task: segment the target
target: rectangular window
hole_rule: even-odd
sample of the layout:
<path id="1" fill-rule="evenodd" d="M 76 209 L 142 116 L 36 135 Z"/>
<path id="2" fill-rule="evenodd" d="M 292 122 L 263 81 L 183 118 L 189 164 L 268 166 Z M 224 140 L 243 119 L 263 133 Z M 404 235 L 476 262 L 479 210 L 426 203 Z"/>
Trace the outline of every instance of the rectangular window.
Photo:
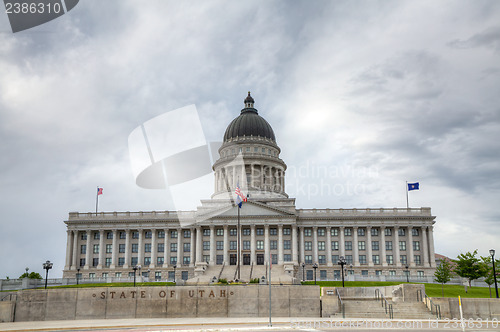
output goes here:
<path id="1" fill-rule="evenodd" d="M 326 256 L 324 255 L 318 255 L 318 263 L 321 264 L 326 264 Z"/>
<path id="2" fill-rule="evenodd" d="M 345 241 L 345 250 L 352 250 L 352 241 Z"/>
<path id="3" fill-rule="evenodd" d="M 312 264 L 312 255 L 305 255 L 305 263 L 308 264 Z"/>
<path id="4" fill-rule="evenodd" d="M 420 277 L 424 277 L 424 271 L 417 271 L 417 276 Z"/>
<path id="5" fill-rule="evenodd" d="M 414 260 L 416 265 L 421 265 L 421 256 L 419 255 L 414 255 Z"/>
<path id="6" fill-rule="evenodd" d="M 382 270 L 376 270 L 375 273 L 376 276 L 381 276 L 382 274 Z"/>
<path id="7" fill-rule="evenodd" d="M 86 254 L 86 245 L 81 245 L 81 254 Z"/>
<path id="8" fill-rule="evenodd" d="M 81 240 L 87 240 L 87 233 L 82 233 L 81 238 Z"/>
<path id="9" fill-rule="evenodd" d="M 164 252 L 164 243 L 158 243 L 157 246 L 157 252 Z"/>
<path id="10" fill-rule="evenodd" d="M 80 261 L 80 265 L 81 267 L 85 266 L 85 258 L 81 258 Z"/>
<path id="11" fill-rule="evenodd" d="M 203 236 L 210 236 L 210 229 L 203 229 Z"/>
<path id="12" fill-rule="evenodd" d="M 177 243 L 171 243 L 170 246 L 170 251 L 173 252 L 177 252 Z"/>
<path id="13" fill-rule="evenodd" d="M 203 250 L 210 250 L 210 241 L 203 241 Z"/>
<path id="14" fill-rule="evenodd" d="M 331 231 L 331 236 L 338 236 L 338 228 L 332 228 Z"/>
<path id="15" fill-rule="evenodd" d="M 162 266 L 164 262 L 164 257 L 157 257 L 157 264 L 158 266 Z"/>
<path id="16" fill-rule="evenodd" d="M 252 249 L 250 247 L 250 244 L 251 246 L 250 241 L 246 240 L 244 241 L 243 242 L 243 250 L 248 250 Z"/>
<path id="17" fill-rule="evenodd" d="M 254 153 L 258 153 L 258 147 L 254 147 Z"/>
<path id="18" fill-rule="evenodd" d="M 380 263 L 380 256 L 378 255 L 373 255 L 372 258 L 373 262 L 375 265 L 379 265 Z"/>
<path id="19" fill-rule="evenodd" d="M 132 244 L 132 253 L 138 253 L 138 244 Z"/>
<path id="20" fill-rule="evenodd" d="M 218 265 L 222 265 L 223 263 L 223 257 L 225 256 L 221 255 L 216 255 L 216 264 Z"/>
<path id="21" fill-rule="evenodd" d="M 364 276 L 367 276 L 368 274 L 368 270 L 362 270 L 361 272 L 363 273 L 360 273 Z"/>
<path id="22" fill-rule="evenodd" d="M 119 238 L 122 239 L 126 239 L 126 232 L 122 231 L 120 231 L 119 234 Z"/>
<path id="23" fill-rule="evenodd" d="M 283 235 L 291 235 L 291 229 L 289 228 L 283 228 Z"/>
<path id="24" fill-rule="evenodd" d="M 277 235 L 277 229 L 275 228 L 270 228 L 270 235 L 273 236 Z"/>
<path id="25" fill-rule="evenodd" d="M 119 244 L 119 253 L 125 253 L 125 244 Z"/>
<path id="26" fill-rule="evenodd" d="M 365 229 L 363 228 L 359 228 L 358 231 L 358 236 L 365 236 Z"/>
<path id="27" fill-rule="evenodd" d="M 324 236 L 325 234 L 325 229 L 323 228 L 319 228 L 318 231 L 318 236 Z"/>
<path id="28" fill-rule="evenodd" d="M 312 250 L 312 241 L 305 241 L 304 244 L 304 248 L 307 252 L 308 251 Z"/>
<path id="29" fill-rule="evenodd" d="M 177 238 L 178 236 L 177 230 L 172 230 L 170 236 L 172 238 Z"/>
<path id="30" fill-rule="evenodd" d="M 291 254 L 284 254 L 284 261 L 286 262 L 290 262 L 292 261 Z"/>
<path id="31" fill-rule="evenodd" d="M 399 241 L 399 247 L 400 251 L 406 251 L 406 241 Z"/>
<path id="32" fill-rule="evenodd" d="M 389 276 L 396 276 L 396 271 L 394 270 L 390 270 L 389 272 Z"/>
<path id="33" fill-rule="evenodd" d="M 270 243 L 270 249 L 272 250 L 276 250 L 277 248 L 277 241 L 275 240 L 271 240 Z"/>
<path id="34" fill-rule="evenodd" d="M 230 246 L 229 250 L 237 250 L 237 241 L 230 241 Z M 262 243 L 264 242 L 262 241 L 261 241 Z M 259 242 L 258 240 L 257 243 Z"/>
<path id="35" fill-rule="evenodd" d="M 94 244 L 93 247 L 93 252 L 94 254 L 98 254 L 99 252 L 99 244 Z"/>
<path id="36" fill-rule="evenodd" d="M 264 250 L 264 241 L 260 240 L 259 240 L 257 241 L 256 242 L 256 249 L 259 250 Z"/>
<path id="37" fill-rule="evenodd" d="M 146 243 L 145 246 L 144 252 L 145 251 L 147 253 L 151 252 L 151 245 L 150 243 Z"/>
<path id="38" fill-rule="evenodd" d="M 394 264 L 393 259 L 393 255 L 386 255 L 386 258 L 387 264 L 392 265 Z"/>
<path id="39" fill-rule="evenodd" d="M 392 236 L 392 229 L 390 228 L 386 228 L 384 232 L 385 234 L 385 236 Z"/>
<path id="40" fill-rule="evenodd" d="M 138 239 L 139 237 L 139 232 L 135 231 L 133 231 L 132 234 L 132 238 L 134 239 Z"/>
<path id="41" fill-rule="evenodd" d="M 183 246 L 183 252 L 188 253 L 186 252 L 190 252 L 190 243 L 184 243 Z"/>
<path id="42" fill-rule="evenodd" d="M 235 228 L 230 228 L 229 231 L 230 234 L 228 235 L 233 236 L 237 236 L 237 229 Z"/>
<path id="43" fill-rule="evenodd" d="M 339 255 L 332 255 L 332 263 L 334 264 L 338 264 L 339 259 Z"/>
<path id="44" fill-rule="evenodd" d="M 377 228 L 372 228 L 371 231 L 371 235 L 374 236 L 378 236 L 379 234 L 379 229 Z"/>
<path id="45" fill-rule="evenodd" d="M 366 259 L 366 255 L 359 255 L 359 258 L 360 264 L 365 264 L 367 263 Z"/>
<path id="46" fill-rule="evenodd" d="M 95 267 L 98 266 L 99 262 L 99 258 L 93 258 L 93 265 L 91 266 Z"/>
<path id="47" fill-rule="evenodd" d="M 177 263 L 177 258 L 175 255 L 174 257 L 170 257 L 170 264 L 172 265 L 176 265 Z"/>
<path id="48" fill-rule="evenodd" d="M 183 259 L 183 264 L 185 265 L 189 265 L 190 263 L 190 256 L 184 256 Z"/>
<path id="49" fill-rule="evenodd" d="M 418 251 L 420 250 L 420 242 L 418 241 L 413 241 L 413 250 Z"/>
<path id="50" fill-rule="evenodd" d="M 387 241 L 385 242 L 386 248 L 386 250 L 392 250 L 393 246 L 392 248 L 392 241 Z"/>
<path id="51" fill-rule="evenodd" d="M 249 228 L 243 228 L 242 231 L 243 236 L 250 236 L 251 234 L 251 229 Z"/>
<path id="52" fill-rule="evenodd" d="M 94 279 L 95 277 L 95 273 L 89 273 L 89 277 L 90 279 Z"/>
<path id="53" fill-rule="evenodd" d="M 400 259 L 402 264 L 407 264 L 407 256 L 405 255 L 401 255 Z"/>
<path id="54" fill-rule="evenodd" d="M 277 254 L 271 254 L 272 265 L 273 264 L 278 264 Z"/>
<path id="55" fill-rule="evenodd" d="M 325 241 L 320 241 L 316 242 L 318 243 L 318 250 L 323 251 L 325 250 Z"/>
<path id="56" fill-rule="evenodd" d="M 346 263 L 350 265 L 351 264 L 353 264 L 353 259 L 352 255 L 346 255 L 346 257 L 345 255 Z"/>
<path id="57" fill-rule="evenodd" d="M 113 233 L 111 232 L 107 232 L 106 237 L 108 239 L 113 239 Z"/>
<path id="58" fill-rule="evenodd" d="M 372 250 L 379 250 L 379 241 L 372 241 Z"/>
<path id="59" fill-rule="evenodd" d="M 145 238 L 147 239 L 151 239 L 152 237 L 152 231 L 146 231 L 145 234 Z"/>
<path id="60" fill-rule="evenodd" d="M 118 266 L 123 266 L 125 263 L 125 258 L 123 257 L 119 257 L 118 260 Z"/>
<path id="61" fill-rule="evenodd" d="M 138 262 L 138 257 L 131 257 L 131 265 L 132 267 L 137 266 Z"/>
<path id="62" fill-rule="evenodd" d="M 416 228 L 412 228 L 412 236 L 419 236 L 419 230 Z"/>
<path id="63" fill-rule="evenodd" d="M 165 238 L 165 232 L 161 230 L 159 231 L 158 232 L 158 238 L 161 239 Z"/>
<path id="64" fill-rule="evenodd" d="M 106 244 L 106 253 L 112 253 L 112 244 Z"/>
<path id="65" fill-rule="evenodd" d="M 284 240 L 283 242 L 283 246 L 284 250 L 288 250 L 291 249 L 291 241 L 289 240 Z"/>
<path id="66" fill-rule="evenodd" d="M 222 228 L 217 228 L 216 231 L 216 236 L 223 236 L 224 234 L 224 229 Z"/>
<path id="67" fill-rule="evenodd" d="M 351 236 L 352 234 L 352 229 L 350 228 L 345 228 L 344 231 L 344 235 L 347 236 Z"/>
<path id="68" fill-rule="evenodd" d="M 210 259 L 210 255 L 203 255 L 203 261 L 207 263 L 209 263 Z"/>
<path id="69" fill-rule="evenodd" d="M 358 241 L 358 250 L 366 250 L 366 248 L 365 241 Z"/>
<path id="70" fill-rule="evenodd" d="M 310 237 L 311 235 L 312 237 L 312 230 L 309 228 L 305 228 L 304 231 L 304 236 Z"/>
<path id="71" fill-rule="evenodd" d="M 223 250 L 224 248 L 224 242 L 222 241 L 217 241 L 216 244 L 216 250 Z"/>
<path id="72" fill-rule="evenodd" d="M 333 251 L 339 250 L 339 242 L 337 241 L 333 241 L 331 242 L 332 250 Z"/>
<path id="73" fill-rule="evenodd" d="M 161 271 L 156 271 L 155 274 L 155 281 L 160 281 L 161 279 Z"/>
<path id="74" fill-rule="evenodd" d="M 149 266 L 151 263 L 151 257 L 144 257 L 144 266 Z"/>
<path id="75" fill-rule="evenodd" d="M 405 230 L 404 228 L 400 228 L 399 230 L 398 228 L 398 235 L 401 236 L 405 236 Z"/>
<path id="76" fill-rule="evenodd" d="M 100 238 L 100 232 L 94 232 L 94 238 L 95 240 L 99 240 Z"/>
<path id="77" fill-rule="evenodd" d="M 256 235 L 260 236 L 263 235 L 264 235 L 264 229 L 262 228 L 257 228 L 256 231 Z"/>

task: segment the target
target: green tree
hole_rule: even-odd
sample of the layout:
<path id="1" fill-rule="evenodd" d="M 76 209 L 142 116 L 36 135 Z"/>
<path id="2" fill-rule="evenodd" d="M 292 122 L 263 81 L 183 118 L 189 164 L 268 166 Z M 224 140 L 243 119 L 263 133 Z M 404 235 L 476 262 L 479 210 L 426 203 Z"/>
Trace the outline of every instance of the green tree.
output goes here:
<path id="1" fill-rule="evenodd" d="M 485 257 L 481 256 L 482 262 L 483 260 L 484 267 L 487 272 L 484 279 L 485 283 L 489 286 L 490 299 L 492 296 L 491 289 L 491 285 L 495 284 L 494 283 L 494 280 L 491 256 L 487 256 Z M 495 263 L 495 268 L 498 272 L 499 271 L 500 265 L 500 260 L 496 260 Z"/>
<path id="2" fill-rule="evenodd" d="M 435 281 L 441 283 L 442 285 L 442 297 L 444 297 L 444 284 L 450 281 L 452 272 L 452 267 L 449 261 L 445 259 L 443 260 L 442 260 L 440 265 L 436 268 L 436 270 L 434 274 L 435 278 Z"/>
<path id="3" fill-rule="evenodd" d="M 19 277 L 20 279 L 24 278 L 35 279 L 42 279 L 42 277 L 39 273 L 35 272 L 33 272 L 29 273 L 29 274 L 25 272 Z"/>
<path id="4" fill-rule="evenodd" d="M 468 279 L 469 288 L 471 285 L 471 281 L 486 276 L 487 270 L 482 262 L 476 257 L 477 253 L 477 249 L 472 253 L 468 252 L 457 256 L 457 260 L 454 260 L 455 265 L 454 272 L 461 277 Z"/>

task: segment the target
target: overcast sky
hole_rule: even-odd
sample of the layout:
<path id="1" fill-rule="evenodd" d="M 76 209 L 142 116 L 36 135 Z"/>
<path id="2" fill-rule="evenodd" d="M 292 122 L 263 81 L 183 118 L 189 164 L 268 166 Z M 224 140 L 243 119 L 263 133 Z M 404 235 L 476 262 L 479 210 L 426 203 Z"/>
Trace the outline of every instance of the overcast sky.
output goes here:
<path id="1" fill-rule="evenodd" d="M 485 256 L 490 248 L 500 248 L 500 1 L 174 1 L 84 0 L 64 16 L 36 28 L 12 34 L 5 12 L 0 12 L 0 278 L 17 278 L 26 267 L 43 274 L 42 263 L 48 259 L 55 263 L 51 276 L 61 276 L 65 257 L 67 216 L 70 211 L 89 212 L 94 210 L 96 186 L 104 187 L 104 195 L 100 197 L 100 211 L 135 211 L 164 210 L 173 206 L 166 191 L 142 189 L 135 184 L 128 151 L 128 136 L 140 124 L 166 112 L 192 104 L 196 105 L 208 141 L 220 141 L 228 124 L 241 110 L 247 91 L 251 91 L 260 114 L 272 125 L 288 169 L 286 177 L 288 194 L 296 199 L 297 208 L 406 207 L 405 181 L 420 182 L 420 190 L 410 192 L 410 207 L 431 207 L 435 220 L 435 251 L 454 258 L 461 252 L 477 250 Z"/>

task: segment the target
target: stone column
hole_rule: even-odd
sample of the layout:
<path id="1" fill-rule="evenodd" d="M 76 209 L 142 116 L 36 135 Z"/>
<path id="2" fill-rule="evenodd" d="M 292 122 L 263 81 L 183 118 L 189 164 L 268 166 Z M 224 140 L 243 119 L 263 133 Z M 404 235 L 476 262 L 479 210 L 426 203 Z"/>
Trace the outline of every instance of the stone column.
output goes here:
<path id="1" fill-rule="evenodd" d="M 315 225 L 315 227 L 313 227 L 313 263 L 319 264 L 318 263 L 318 229 Z"/>
<path id="2" fill-rule="evenodd" d="M 138 260 L 137 258 L 138 263 L 137 264 L 142 266 L 143 268 L 143 255 L 144 251 L 143 244 L 143 229 L 138 229 L 139 238 L 138 239 Z"/>
<path id="3" fill-rule="evenodd" d="M 427 227 L 423 226 L 425 227 L 421 227 L 422 238 L 422 242 L 421 244 L 423 251 L 423 266 L 425 267 L 429 267 L 428 247 L 427 236 L 426 231 L 427 233 Z"/>
<path id="4" fill-rule="evenodd" d="M 340 228 L 339 226 L 339 237 L 340 235 L 339 242 L 339 252 L 340 256 L 344 256 L 345 258 L 345 227 L 341 226 Z"/>
<path id="5" fill-rule="evenodd" d="M 372 244 L 371 231 L 372 227 L 371 226 L 367 226 L 366 233 L 367 231 L 367 245 L 366 243 L 367 251 L 368 265 L 369 267 L 373 267 L 374 266 L 373 262 L 372 251 Z"/>
<path id="6" fill-rule="evenodd" d="M 327 238 L 326 249 L 326 256 L 327 266 L 333 266 L 332 261 L 332 256 L 331 237 L 331 227 L 326 227 Z"/>
<path id="7" fill-rule="evenodd" d="M 209 264 L 213 266 L 215 266 L 215 228 L 212 224 L 210 227 L 210 257 Z"/>
<path id="8" fill-rule="evenodd" d="M 383 226 L 380 228 L 381 236 L 381 256 L 382 266 L 386 267 L 387 265 L 386 253 L 385 234 L 385 226 Z"/>
<path id="9" fill-rule="evenodd" d="M 283 264 L 283 225 L 279 224 L 281 225 L 278 225 L 278 264 L 281 265 Z"/>
<path id="10" fill-rule="evenodd" d="M 183 263 L 182 259 L 183 255 L 182 240 L 182 230 L 183 229 L 179 228 L 177 230 L 177 266 L 180 267 L 181 267 Z"/>
<path id="11" fill-rule="evenodd" d="M 191 235 L 190 242 L 190 266 L 193 267 L 195 263 L 195 228 L 191 228 L 190 231 Z"/>
<path id="12" fill-rule="evenodd" d="M 99 250 L 99 262 L 97 268 L 100 269 L 102 269 L 104 265 L 105 267 L 104 260 L 105 253 L 104 242 L 104 230 L 100 230 Z"/>
<path id="13" fill-rule="evenodd" d="M 203 261 L 202 258 L 202 232 L 201 227 L 197 227 L 196 230 L 196 243 L 197 241 L 196 250 L 196 263 L 200 263 Z"/>
<path id="14" fill-rule="evenodd" d="M 255 226 L 253 223 L 250 227 L 251 231 L 251 244 L 250 242 L 251 250 L 251 264 L 254 265 L 257 263 L 256 260 L 256 239 Z"/>
<path id="15" fill-rule="evenodd" d="M 292 225 L 292 260 L 294 264 L 294 265 L 298 264 L 298 242 L 297 231 L 297 227 L 296 225 Z"/>
<path id="16" fill-rule="evenodd" d="M 429 245 L 430 266 L 434 268 L 435 266 L 436 268 L 435 255 L 434 247 L 433 232 L 433 226 L 428 227 L 429 233 L 428 239 Z"/>
<path id="17" fill-rule="evenodd" d="M 414 259 L 413 242 L 412 227 L 408 227 L 408 244 L 409 248 L 408 252 L 409 252 L 408 262 L 410 267 L 414 267 L 415 265 Z"/>
<path id="18" fill-rule="evenodd" d="M 118 247 L 117 240 L 118 234 L 117 229 L 113 229 L 113 233 L 112 250 L 112 259 L 110 267 L 111 269 L 115 269 L 117 265 L 117 256 L 119 248 Z"/>
<path id="19" fill-rule="evenodd" d="M 264 233 L 265 237 L 264 243 L 265 253 L 265 257 L 264 261 L 267 263 L 269 263 L 270 246 L 269 239 L 269 225 L 265 225 Z"/>
<path id="20" fill-rule="evenodd" d="M 126 232 L 126 236 L 125 251 L 125 260 L 123 268 L 126 269 L 128 269 L 131 262 L 130 259 L 130 241 L 131 233 L 130 229 L 128 229 L 124 232 Z"/>
<path id="21" fill-rule="evenodd" d="M 156 236 L 157 232 L 156 229 L 151 229 L 152 234 L 151 243 L 151 260 L 150 267 L 151 269 L 155 268 L 156 262 L 157 253 Z"/>
<path id="22" fill-rule="evenodd" d="M 223 228 L 224 226 L 223 251 L 223 256 L 224 254 L 223 263 L 225 265 L 229 265 L 230 261 L 229 260 L 229 232 L 228 225 L 224 225 Z"/>
<path id="23" fill-rule="evenodd" d="M 74 232 L 73 230 L 73 243 L 72 260 L 71 269 L 75 270 L 79 268 L 79 262 L 78 258 L 80 254 L 80 252 L 78 246 L 78 237 L 79 233 L 76 229 Z"/>
<path id="24" fill-rule="evenodd" d="M 169 250 L 169 241 L 168 243 L 169 235 L 169 229 L 164 229 L 164 235 L 165 233 L 164 242 L 164 254 L 163 252 L 164 257 L 164 261 L 163 268 L 167 268 L 169 264 L 169 259 L 168 261 L 169 254 L 168 256 Z"/>
<path id="25" fill-rule="evenodd" d="M 90 265 L 90 254 L 93 249 L 91 247 L 91 236 L 92 232 L 89 230 L 87 230 L 87 234 L 86 249 L 86 257 L 84 269 L 89 269 Z"/>
<path id="26" fill-rule="evenodd" d="M 67 240 L 66 257 L 64 270 L 69 270 L 71 267 L 72 256 L 73 240 L 73 231 L 72 231 L 68 229 L 67 232 Z M 77 253 L 73 253 L 74 256 Z"/>
<path id="27" fill-rule="evenodd" d="M 358 241 L 358 227 L 353 227 L 353 252 L 354 258 L 353 256 L 354 266 L 360 266 L 359 260 Z"/>
<path id="28" fill-rule="evenodd" d="M 304 227 L 300 227 L 299 229 L 300 235 L 300 263 L 305 263 L 305 259 L 304 242 L 305 244 L 304 235 Z"/>
<path id="29" fill-rule="evenodd" d="M 399 228 L 400 227 L 396 226 L 394 228 L 394 240 L 393 251 L 395 258 L 394 256 L 396 266 L 401 267 L 400 255 L 399 240 Z"/>

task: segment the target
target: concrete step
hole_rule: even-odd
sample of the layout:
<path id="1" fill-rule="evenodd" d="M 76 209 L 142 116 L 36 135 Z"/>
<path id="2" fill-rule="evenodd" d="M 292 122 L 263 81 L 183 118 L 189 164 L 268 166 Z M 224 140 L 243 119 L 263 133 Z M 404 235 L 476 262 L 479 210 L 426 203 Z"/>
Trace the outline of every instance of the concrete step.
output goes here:
<path id="1" fill-rule="evenodd" d="M 380 301 L 365 299 L 350 300 L 343 299 L 345 307 L 345 317 L 350 318 L 389 318 L 389 313 L 386 314 L 385 308 L 382 306 Z M 394 303 L 390 301 L 387 303 L 392 304 L 394 318 L 413 319 L 431 319 L 435 318 L 435 315 L 431 314 L 423 302 L 400 302 Z M 338 313 L 335 317 L 342 317 L 342 313 Z"/>

